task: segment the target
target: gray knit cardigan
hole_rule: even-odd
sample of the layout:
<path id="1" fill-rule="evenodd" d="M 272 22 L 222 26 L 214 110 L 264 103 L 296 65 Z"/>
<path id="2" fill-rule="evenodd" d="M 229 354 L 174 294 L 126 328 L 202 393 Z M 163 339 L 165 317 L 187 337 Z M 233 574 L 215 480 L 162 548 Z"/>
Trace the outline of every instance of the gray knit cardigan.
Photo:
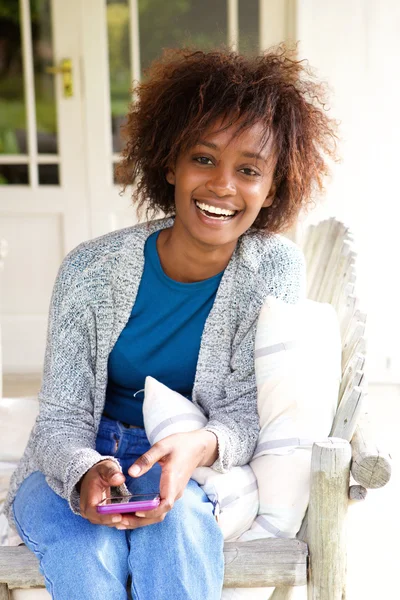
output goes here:
<path id="1" fill-rule="evenodd" d="M 34 471 L 41 470 L 52 490 L 69 501 L 72 510 L 79 515 L 79 496 L 75 486 L 86 471 L 103 458 L 95 449 L 96 437 L 105 401 L 108 356 L 129 318 L 137 293 L 144 265 L 144 247 L 147 237 L 154 232 L 172 226 L 173 219 L 163 219 L 120 230 L 81 244 L 65 258 L 58 273 L 52 296 L 42 385 L 39 395 L 40 411 L 23 456 L 12 478 L 5 511 L 12 524 L 13 520 L 11 505 L 20 484 Z M 259 429 L 254 362 L 254 344 L 256 324 L 263 301 L 269 294 L 293 304 L 304 294 L 305 284 L 303 255 L 296 245 L 280 235 L 267 235 L 261 232 L 248 232 L 240 238 L 223 276 L 211 311 L 206 321 L 202 337 L 193 391 L 193 402 L 203 410 L 209 419 L 206 429 L 215 433 L 218 439 L 218 458 L 212 467 L 221 472 L 248 462 L 253 454 Z"/>

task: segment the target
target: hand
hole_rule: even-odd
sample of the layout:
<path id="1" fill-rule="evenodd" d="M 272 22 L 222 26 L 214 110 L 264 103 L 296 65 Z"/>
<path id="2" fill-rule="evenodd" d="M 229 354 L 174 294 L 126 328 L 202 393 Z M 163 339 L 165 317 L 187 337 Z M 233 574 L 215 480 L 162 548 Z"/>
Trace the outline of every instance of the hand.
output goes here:
<path id="1" fill-rule="evenodd" d="M 94 524 L 106 525 L 110 527 L 115 527 L 117 523 L 121 523 L 123 520 L 122 514 L 101 514 L 97 512 L 96 507 L 104 498 L 111 496 L 110 489 L 111 486 L 119 486 L 125 482 L 125 477 L 119 469 L 117 464 L 110 460 L 104 460 L 93 466 L 83 477 L 80 482 L 80 508 L 81 516 L 87 519 Z"/>
<path id="2" fill-rule="evenodd" d="M 122 522 L 115 526 L 119 529 L 131 529 L 156 523 L 163 521 L 168 511 L 172 509 L 176 500 L 181 497 L 193 472 L 198 466 L 211 465 L 217 459 L 217 439 L 214 433 L 204 430 L 198 430 L 193 432 L 176 434 L 169 436 L 152 446 L 149 451 L 142 455 L 128 470 L 129 475 L 133 477 L 139 477 L 145 473 L 157 462 L 161 465 L 162 471 L 160 482 L 160 493 L 161 501 L 159 507 L 153 510 L 131 514 L 125 514 Z"/>

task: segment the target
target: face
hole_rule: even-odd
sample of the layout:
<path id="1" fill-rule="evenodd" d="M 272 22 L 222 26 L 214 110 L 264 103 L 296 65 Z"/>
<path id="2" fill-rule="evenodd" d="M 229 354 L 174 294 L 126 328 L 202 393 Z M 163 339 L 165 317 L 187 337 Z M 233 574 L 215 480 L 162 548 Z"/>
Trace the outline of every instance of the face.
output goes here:
<path id="1" fill-rule="evenodd" d="M 217 247 L 227 244 L 235 244 L 240 235 L 249 229 L 258 215 L 261 208 L 270 206 L 273 201 L 273 173 L 275 165 L 272 136 L 265 147 L 261 150 L 264 130 L 259 122 L 237 135 L 237 124 L 221 132 L 222 121 L 206 132 L 196 146 L 178 156 L 175 167 L 167 171 L 167 181 L 175 186 L 175 196 L 176 214 L 174 228 L 178 228 L 202 245 Z"/>

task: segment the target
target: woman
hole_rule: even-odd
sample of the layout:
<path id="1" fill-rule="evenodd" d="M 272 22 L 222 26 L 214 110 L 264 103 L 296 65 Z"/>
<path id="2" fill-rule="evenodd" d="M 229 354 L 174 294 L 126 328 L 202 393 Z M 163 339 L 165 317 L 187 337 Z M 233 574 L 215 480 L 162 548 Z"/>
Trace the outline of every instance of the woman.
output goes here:
<path id="1" fill-rule="evenodd" d="M 220 598 L 223 579 L 223 541 L 210 502 L 190 476 L 198 465 L 209 465 L 221 472 L 250 461 L 258 435 L 253 347 L 258 314 L 267 294 L 295 303 L 304 292 L 303 257 L 296 246 L 276 233 L 290 226 L 326 173 L 325 154 L 334 155 L 334 128 L 318 101 L 322 87 L 305 79 L 305 68 L 282 49 L 251 59 L 224 50 L 211 52 L 169 51 L 150 70 L 147 81 L 136 88 L 137 102 L 130 107 L 125 132 L 127 141 L 118 173 L 125 187 L 135 183 L 133 197 L 138 206 L 170 217 L 118 231 L 80 245 L 65 258 L 56 280 L 51 305 L 43 382 L 40 394 L 40 412 L 21 462 L 13 478 L 8 501 L 9 516 L 27 546 L 39 557 L 48 590 L 56 600 L 127 599 L 127 581 L 130 576 L 133 599 L 215 600 Z M 145 375 L 151 375 L 189 398 L 207 414 L 209 424 L 197 432 L 172 435 L 150 448 L 143 428 L 142 393 Z M 160 491 L 160 507 L 146 513 L 102 515 L 95 508 L 114 488 L 135 494 Z"/>

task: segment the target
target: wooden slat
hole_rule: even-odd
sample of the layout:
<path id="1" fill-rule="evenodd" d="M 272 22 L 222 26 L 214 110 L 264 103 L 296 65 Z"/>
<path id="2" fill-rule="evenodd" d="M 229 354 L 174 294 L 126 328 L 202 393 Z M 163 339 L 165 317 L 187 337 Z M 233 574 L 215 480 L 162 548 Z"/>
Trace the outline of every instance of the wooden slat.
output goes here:
<path id="1" fill-rule="evenodd" d="M 343 291 L 349 282 L 353 280 L 354 268 L 355 254 L 351 249 L 350 243 L 348 241 L 344 241 L 342 246 L 341 255 L 336 268 L 336 273 L 331 275 L 334 282 L 331 303 L 337 312 L 338 311 L 341 301 Z"/>
<path id="2" fill-rule="evenodd" d="M 340 299 L 340 303 L 337 312 L 340 325 L 340 330 L 342 338 L 342 342 L 346 337 L 347 333 L 350 323 L 352 323 L 353 317 L 357 309 L 358 301 L 355 295 L 353 294 L 354 290 L 354 284 L 348 284 L 345 289 L 343 293 L 343 297 Z"/>
<path id="3" fill-rule="evenodd" d="M 10 600 L 10 596 L 8 586 L 5 584 L 1 584 L 0 582 L 0 600 Z"/>
<path id="4" fill-rule="evenodd" d="M 362 403 L 364 394 L 362 388 L 356 387 L 343 397 L 335 416 L 331 431 L 330 436 L 339 437 L 348 441 L 352 439 L 357 426 L 357 422 L 362 408 Z"/>
<path id="5" fill-rule="evenodd" d="M 320 223 L 313 233 L 315 237 L 316 243 L 313 254 L 310 258 L 308 279 L 308 297 L 312 299 L 317 300 L 321 282 L 330 254 L 332 241 L 334 239 L 335 223 L 334 219 L 330 219 Z"/>
<path id="6" fill-rule="evenodd" d="M 307 576 L 307 560 L 308 550 L 306 544 L 296 539 L 265 539 L 248 542 L 230 542 L 225 544 L 224 552 L 225 560 L 225 570 L 224 587 L 272 587 L 276 585 L 298 586 L 306 584 Z M 10 588 L 24 588 L 44 586 L 44 580 L 38 569 L 38 562 L 34 554 L 25 547 L 0 547 L 0 583 L 7 583 Z"/>
<path id="7" fill-rule="evenodd" d="M 343 373 L 339 393 L 338 400 L 338 404 L 339 404 L 345 393 L 348 392 L 350 387 L 353 387 L 350 382 L 354 383 L 354 386 L 359 386 L 359 383 L 355 382 L 359 380 L 359 374 L 355 374 L 358 372 L 363 372 L 365 361 L 365 356 L 362 354 L 356 353 L 348 362 Z"/>
<path id="8" fill-rule="evenodd" d="M 19 588 L 44 587 L 44 577 L 39 573 L 38 562 L 34 554 L 24 546 L 19 547 L 0 547 L 0 583 L 7 583 L 10 588 L 21 587 Z"/>
<path id="9" fill-rule="evenodd" d="M 355 340 L 354 344 L 351 349 L 342 353 L 342 372 L 345 372 L 348 366 L 354 358 L 355 354 L 361 354 L 365 356 L 366 350 L 366 341 L 364 337 L 362 337 L 356 340 Z"/>
<path id="10" fill-rule="evenodd" d="M 322 277 L 316 300 L 320 302 L 326 302 L 331 303 L 333 294 L 335 287 L 341 282 L 338 282 L 339 274 L 338 269 L 341 263 L 340 261 L 342 252 L 344 237 L 346 230 L 344 226 L 340 223 L 337 223 L 332 240 L 332 245 L 329 258 L 322 275 Z"/>
<path id="11" fill-rule="evenodd" d="M 284 587 L 276 587 L 273 592 L 269 600 L 292 600 L 294 593 L 294 589 L 295 588 L 286 586 Z"/>
<path id="12" fill-rule="evenodd" d="M 342 393 L 339 393 L 339 398 L 338 407 L 341 403 L 341 401 L 346 399 L 346 398 L 351 392 L 355 387 L 362 387 L 364 379 L 364 372 L 361 370 L 356 370 L 352 375 L 347 381 L 347 384 Z"/>
<path id="13" fill-rule="evenodd" d="M 364 336 L 365 328 L 365 324 L 360 321 L 356 322 L 352 321 L 342 342 L 342 372 L 346 371 L 346 366 L 356 353 L 360 353 L 365 354 L 366 349 Z"/>
<path id="14" fill-rule="evenodd" d="M 293 586 L 305 585 L 307 580 L 307 558 L 308 552 L 307 545 L 299 540 L 293 539 L 277 539 L 271 538 L 246 542 L 230 542 L 225 544 L 224 552 L 225 556 L 225 568 L 224 587 L 270 587 L 282 585 Z"/>

